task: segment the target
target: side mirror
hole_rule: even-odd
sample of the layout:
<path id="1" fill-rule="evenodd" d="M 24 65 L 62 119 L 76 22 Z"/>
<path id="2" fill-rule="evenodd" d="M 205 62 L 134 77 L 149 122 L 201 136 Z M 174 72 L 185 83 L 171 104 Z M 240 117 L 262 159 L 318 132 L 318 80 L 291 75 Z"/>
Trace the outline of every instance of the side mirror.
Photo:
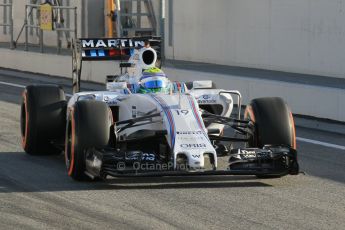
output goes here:
<path id="1" fill-rule="evenodd" d="M 193 89 L 212 89 L 212 85 L 213 85 L 211 80 L 206 80 L 204 81 L 193 81 Z"/>
<path id="2" fill-rule="evenodd" d="M 118 75 L 107 75 L 106 77 L 106 81 L 107 83 L 112 82 L 113 82 L 120 76 Z"/>

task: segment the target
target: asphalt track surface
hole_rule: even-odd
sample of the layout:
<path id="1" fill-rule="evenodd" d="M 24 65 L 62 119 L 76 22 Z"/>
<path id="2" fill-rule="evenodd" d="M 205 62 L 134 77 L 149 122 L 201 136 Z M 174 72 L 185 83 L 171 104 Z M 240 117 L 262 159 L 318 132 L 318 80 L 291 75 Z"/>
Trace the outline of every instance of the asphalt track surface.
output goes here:
<path id="1" fill-rule="evenodd" d="M 10 84 L 0 84 L 0 229 L 153 229 L 327 229 L 345 229 L 345 150 L 298 141 L 299 160 L 302 173 L 297 176 L 288 176 L 278 179 L 257 179 L 251 176 L 160 177 L 150 178 L 115 178 L 104 181 L 83 183 L 74 181 L 67 176 L 63 156 L 59 155 L 38 157 L 24 154 L 20 142 L 19 120 L 21 85 L 36 83 L 59 83 L 70 93 L 69 80 L 22 74 L 18 72 L 17 77 L 4 75 L 0 75 L 0 81 Z M 297 127 L 297 136 L 341 146 L 345 146 L 345 136 Z M 94 84 L 84 84 L 90 89 L 101 87 Z"/>

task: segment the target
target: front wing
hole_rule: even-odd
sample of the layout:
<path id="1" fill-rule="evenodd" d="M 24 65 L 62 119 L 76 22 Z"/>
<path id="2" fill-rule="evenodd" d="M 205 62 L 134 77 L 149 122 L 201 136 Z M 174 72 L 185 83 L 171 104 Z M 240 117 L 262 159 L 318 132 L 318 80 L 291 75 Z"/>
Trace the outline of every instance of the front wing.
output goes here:
<path id="1" fill-rule="evenodd" d="M 127 154 L 123 153 L 115 152 L 111 150 L 92 150 L 92 158 L 87 158 L 86 163 L 87 174 L 92 177 L 101 177 L 105 178 L 106 176 L 121 177 L 164 176 L 189 176 L 212 175 L 246 175 L 269 176 L 282 176 L 290 174 L 295 175 L 299 173 L 299 167 L 297 161 L 297 154 L 296 150 L 282 146 L 264 146 L 262 149 L 256 148 L 233 149 L 229 155 L 228 163 L 228 167 L 222 170 L 214 169 L 209 170 L 205 169 L 189 169 L 188 167 L 174 168 L 172 164 L 150 160 L 148 155 L 140 152 L 136 152 L 136 156 L 133 152 Z"/>

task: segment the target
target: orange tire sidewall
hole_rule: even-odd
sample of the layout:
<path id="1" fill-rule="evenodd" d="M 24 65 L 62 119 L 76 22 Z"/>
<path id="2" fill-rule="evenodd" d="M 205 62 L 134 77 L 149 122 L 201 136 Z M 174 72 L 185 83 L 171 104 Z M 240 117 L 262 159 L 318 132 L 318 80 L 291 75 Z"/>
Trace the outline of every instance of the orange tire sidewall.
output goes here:
<path id="1" fill-rule="evenodd" d="M 292 135 L 291 144 L 291 148 L 295 149 L 295 151 L 297 147 L 296 140 L 296 133 L 294 121 L 293 116 L 291 111 L 289 111 L 289 115 L 290 127 Z M 249 117 L 251 121 L 255 123 L 255 118 L 253 110 L 251 106 L 249 104 L 246 108 L 244 116 L 245 119 Z"/>
<path id="2" fill-rule="evenodd" d="M 255 126 L 255 123 L 256 121 L 252 106 L 251 105 L 247 105 L 246 110 L 245 108 L 244 119 L 247 119 L 253 122 Z M 252 140 L 254 145 L 256 146 L 257 142 L 257 137 L 253 137 L 255 136 L 251 137 L 253 138 Z M 255 130 L 254 134 L 257 135 Z"/>
<path id="3" fill-rule="evenodd" d="M 289 116 L 291 128 L 292 136 L 291 144 L 291 148 L 295 149 L 295 151 L 297 147 L 296 140 L 296 132 L 295 128 L 294 119 L 291 111 L 289 111 Z"/>
<path id="4" fill-rule="evenodd" d="M 249 115 L 250 120 L 255 123 L 255 118 L 254 113 L 252 107 L 253 106 L 248 105 L 246 108 L 244 115 L 245 120 L 247 118 L 248 118 Z"/>
<path id="5" fill-rule="evenodd" d="M 65 157 L 67 162 L 68 157 L 67 155 L 69 150 L 70 152 L 70 157 L 69 162 L 68 175 L 70 176 L 72 175 L 74 170 L 75 156 L 75 136 L 76 132 L 75 127 L 75 119 L 74 110 L 73 107 L 70 111 L 71 121 L 71 142 L 70 149 L 67 148 L 69 148 L 67 140 L 65 144 Z M 67 135 L 67 137 L 65 138 L 69 138 Z M 68 135 L 68 132 L 67 134 Z"/>
<path id="6" fill-rule="evenodd" d="M 22 135 L 22 146 L 24 150 L 27 146 L 27 139 L 29 131 L 29 116 L 28 112 L 27 95 L 27 90 L 25 90 L 22 95 L 23 99 L 23 101 L 25 108 L 25 126 L 24 135 Z"/>

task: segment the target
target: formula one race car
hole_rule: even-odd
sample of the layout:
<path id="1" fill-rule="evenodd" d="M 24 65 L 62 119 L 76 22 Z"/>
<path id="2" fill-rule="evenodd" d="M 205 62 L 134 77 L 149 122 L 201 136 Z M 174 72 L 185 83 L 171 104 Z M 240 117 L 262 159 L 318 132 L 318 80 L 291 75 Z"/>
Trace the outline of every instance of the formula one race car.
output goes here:
<path id="1" fill-rule="evenodd" d="M 76 180 L 124 176 L 219 175 L 256 175 L 260 177 L 278 177 L 290 174 L 298 174 L 299 169 L 297 159 L 295 129 L 292 114 L 285 102 L 280 98 L 261 98 L 252 100 L 246 107 L 243 117 L 241 113 L 241 95 L 238 91 L 218 89 L 214 88 L 211 81 L 171 82 L 161 70 L 155 67 L 160 58 L 161 40 L 157 37 L 127 39 L 80 39 L 73 43 L 73 95 L 67 103 L 64 91 L 57 85 L 35 85 L 27 86 L 23 93 L 23 100 L 21 108 L 21 124 L 22 144 L 25 151 L 32 155 L 59 153 L 64 152 L 68 175 Z M 80 92 L 80 79 L 83 60 L 120 60 L 121 75 L 107 76 L 106 91 Z M 243 147 L 234 148 L 234 142 L 244 143 Z M 219 163 L 220 159 L 227 164 L 222 168 Z M 224 135 L 233 129 L 234 135 Z"/>

